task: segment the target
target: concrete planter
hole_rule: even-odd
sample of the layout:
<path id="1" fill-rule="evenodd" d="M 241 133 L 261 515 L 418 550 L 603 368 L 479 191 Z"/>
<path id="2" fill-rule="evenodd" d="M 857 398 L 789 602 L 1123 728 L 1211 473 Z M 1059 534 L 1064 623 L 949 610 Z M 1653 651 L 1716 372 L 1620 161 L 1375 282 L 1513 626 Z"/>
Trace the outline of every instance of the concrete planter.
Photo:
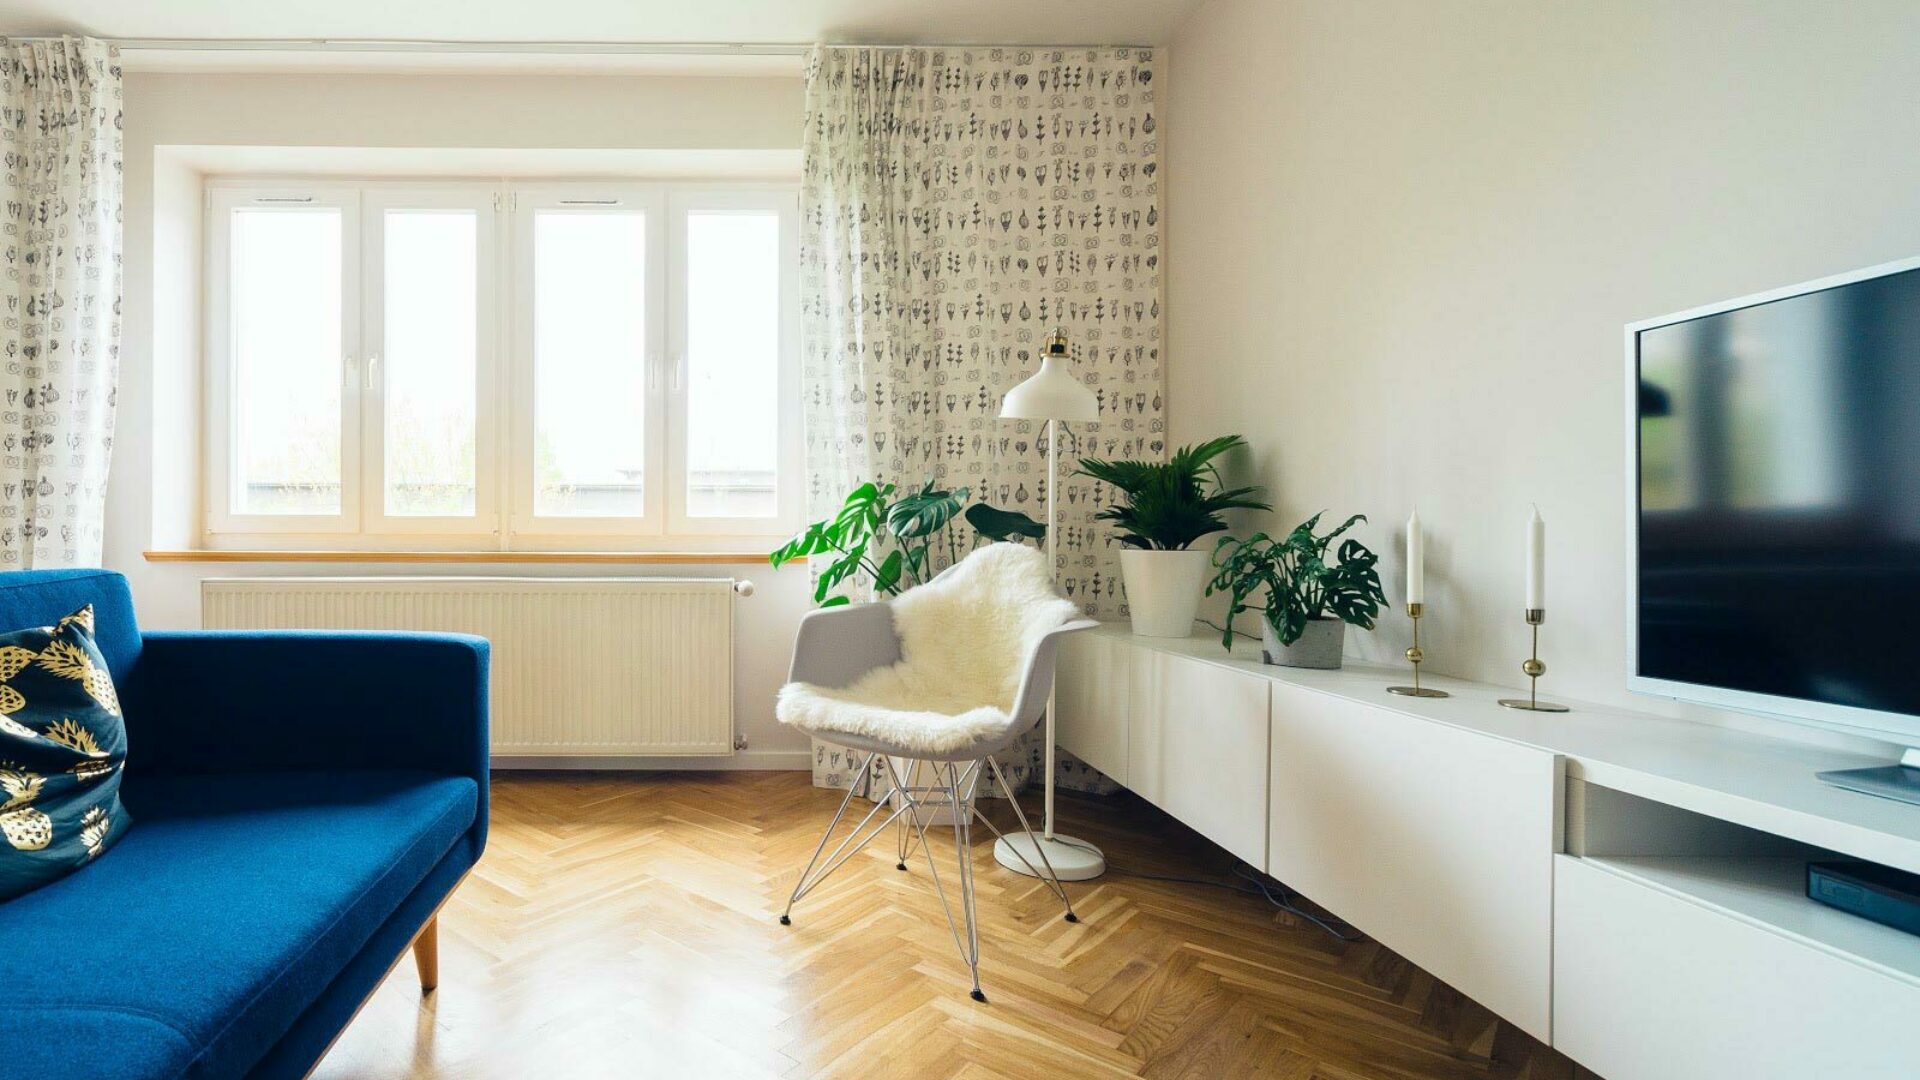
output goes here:
<path id="1" fill-rule="evenodd" d="M 1262 630 L 1263 658 L 1267 664 L 1315 669 L 1337 669 L 1341 667 L 1346 623 L 1338 619 L 1326 618 L 1309 620 L 1300 638 L 1290 645 L 1282 645 L 1271 624 L 1263 617 L 1261 621 Z"/>

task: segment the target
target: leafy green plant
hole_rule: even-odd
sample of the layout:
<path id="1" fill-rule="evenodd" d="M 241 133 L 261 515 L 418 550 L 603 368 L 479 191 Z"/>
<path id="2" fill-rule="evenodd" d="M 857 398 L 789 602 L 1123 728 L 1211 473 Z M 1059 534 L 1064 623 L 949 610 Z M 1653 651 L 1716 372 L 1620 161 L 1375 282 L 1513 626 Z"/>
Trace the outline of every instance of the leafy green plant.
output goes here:
<path id="1" fill-rule="evenodd" d="M 810 524 L 769 555 L 770 564 L 776 569 L 788 562 L 818 554 L 833 557 L 816 579 L 814 598 L 823 608 L 848 604 L 851 598 L 833 590 L 864 572 L 878 595 L 895 595 L 931 577 L 936 553 L 944 543 L 949 565 L 960 558 L 960 542 L 953 525 L 962 518 L 975 532 L 970 548 L 984 541 L 998 541 L 1018 537 L 1044 539 L 1046 527 L 1024 514 L 979 503 L 967 505 L 968 488 L 937 489 L 931 479 L 922 488 L 896 498 L 893 484 L 864 483 L 854 488 L 834 517 Z"/>
<path id="2" fill-rule="evenodd" d="M 1231 600 L 1222 640 L 1224 648 L 1232 649 L 1234 617 L 1245 610 L 1259 610 L 1283 645 L 1298 641 L 1310 620 L 1331 617 L 1370 630 L 1386 600 L 1377 569 L 1378 556 L 1352 537 L 1339 545 L 1336 559 L 1329 561 L 1326 554 L 1333 541 L 1366 518 L 1358 513 L 1324 535 L 1314 532 L 1323 514 L 1317 514 L 1295 528 L 1283 541 L 1258 533 L 1244 540 L 1225 536 L 1216 545 L 1212 561 L 1216 571 L 1206 593 L 1227 592 Z M 1249 599 L 1264 588 L 1265 604 L 1253 603 Z"/>
<path id="3" fill-rule="evenodd" d="M 1189 548 L 1199 537 L 1228 528 L 1220 513 L 1233 508 L 1269 510 L 1271 506 L 1257 499 L 1258 487 L 1225 488 L 1214 460 L 1229 450 L 1246 445 L 1239 435 L 1227 435 L 1176 450 L 1167 462 L 1081 460 L 1079 473 L 1111 484 L 1124 500 L 1100 511 L 1095 517 L 1114 523 L 1125 546 L 1156 550 L 1179 550 Z"/>

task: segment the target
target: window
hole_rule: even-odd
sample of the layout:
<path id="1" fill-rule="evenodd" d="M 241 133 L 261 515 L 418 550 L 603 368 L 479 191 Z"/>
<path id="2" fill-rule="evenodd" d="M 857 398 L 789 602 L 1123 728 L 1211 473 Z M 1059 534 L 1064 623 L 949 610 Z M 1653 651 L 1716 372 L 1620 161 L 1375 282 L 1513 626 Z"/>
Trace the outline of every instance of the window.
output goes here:
<path id="1" fill-rule="evenodd" d="M 391 183 L 261 184 L 215 181 L 209 185 L 209 354 L 208 529 L 211 543 L 330 536 L 351 547 L 399 538 L 529 550 L 578 539 L 611 547 L 642 538 L 782 535 L 796 524 L 798 497 L 796 197 L 792 186 L 565 183 L 529 185 Z"/>

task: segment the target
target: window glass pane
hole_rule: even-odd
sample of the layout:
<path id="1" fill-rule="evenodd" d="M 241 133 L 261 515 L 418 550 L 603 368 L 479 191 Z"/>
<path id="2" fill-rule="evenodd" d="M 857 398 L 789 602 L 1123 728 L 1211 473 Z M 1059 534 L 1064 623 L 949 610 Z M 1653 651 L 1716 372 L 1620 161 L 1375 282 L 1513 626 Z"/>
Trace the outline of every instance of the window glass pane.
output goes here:
<path id="1" fill-rule="evenodd" d="M 645 455 L 646 260 L 645 221 L 642 214 L 538 211 L 533 221 L 534 251 L 535 514 L 566 516 L 633 517 L 643 515 Z"/>
<path id="2" fill-rule="evenodd" d="M 477 400 L 477 215 L 469 210 L 390 210 L 384 214 L 384 387 L 385 511 L 392 515 L 472 516 L 475 511 L 475 443 Z"/>
<path id="3" fill-rule="evenodd" d="M 688 214 L 686 264 L 688 360 L 686 513 L 696 517 L 774 517 L 778 511 L 775 492 L 779 423 L 780 221 L 774 212 L 718 213 Z"/>
<path id="4" fill-rule="evenodd" d="M 231 218 L 230 294 L 235 421 L 233 512 L 245 514 L 336 515 L 341 511 L 342 298 L 341 265 L 342 214 L 337 208 L 240 208 Z"/>

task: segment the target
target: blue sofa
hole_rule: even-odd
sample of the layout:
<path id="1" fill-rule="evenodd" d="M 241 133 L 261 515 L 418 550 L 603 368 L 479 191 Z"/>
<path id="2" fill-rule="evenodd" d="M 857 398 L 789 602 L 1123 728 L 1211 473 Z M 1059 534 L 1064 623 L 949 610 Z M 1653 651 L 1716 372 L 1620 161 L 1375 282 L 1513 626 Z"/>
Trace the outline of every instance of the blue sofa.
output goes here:
<path id="1" fill-rule="evenodd" d="M 0 573 L 0 631 L 48 624 L 90 602 L 97 609 L 97 639 L 119 691 L 130 745 L 122 799 L 133 823 L 127 834 L 93 864 L 0 906 L 0 1075 L 9 1079 L 301 1077 L 312 1067 L 482 854 L 488 822 L 487 642 L 458 635 L 312 632 L 140 632 L 125 579 L 103 570 Z"/>

